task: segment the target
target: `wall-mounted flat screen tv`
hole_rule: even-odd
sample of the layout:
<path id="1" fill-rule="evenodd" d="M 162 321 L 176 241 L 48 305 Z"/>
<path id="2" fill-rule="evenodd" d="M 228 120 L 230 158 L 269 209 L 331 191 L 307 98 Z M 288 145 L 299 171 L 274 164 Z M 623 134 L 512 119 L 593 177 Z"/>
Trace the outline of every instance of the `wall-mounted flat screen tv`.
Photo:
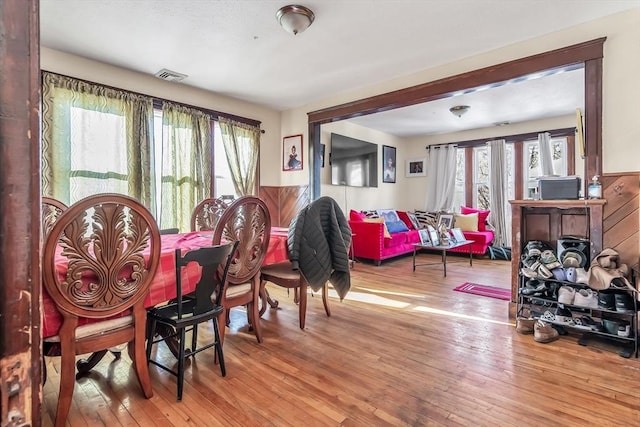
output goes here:
<path id="1" fill-rule="evenodd" d="M 331 185 L 337 185 L 363 187 L 378 187 L 378 145 L 376 144 L 337 134 L 332 132 L 331 137 L 331 150 L 330 154 L 331 176 Z"/>

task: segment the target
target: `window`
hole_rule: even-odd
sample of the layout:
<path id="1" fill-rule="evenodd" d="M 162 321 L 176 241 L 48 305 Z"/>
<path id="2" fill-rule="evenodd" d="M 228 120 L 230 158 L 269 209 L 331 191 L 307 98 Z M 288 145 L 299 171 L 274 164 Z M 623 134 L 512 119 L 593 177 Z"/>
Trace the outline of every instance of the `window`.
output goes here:
<path id="1" fill-rule="evenodd" d="M 529 198 L 534 198 L 537 185 L 537 179 L 542 176 L 542 170 L 540 162 L 540 147 L 537 140 L 531 140 L 523 142 L 523 177 L 524 197 Z M 552 157 L 553 171 L 555 175 L 566 176 L 568 172 L 567 155 L 568 149 L 567 138 L 555 138 L 551 139 Z"/>
<path id="2" fill-rule="evenodd" d="M 474 147 L 474 162 L 473 167 L 474 171 L 473 176 L 473 194 L 474 206 L 483 210 L 488 210 L 490 201 L 489 186 L 489 167 L 490 169 L 488 147 L 486 146 Z"/>
<path id="3" fill-rule="evenodd" d="M 456 154 L 456 178 L 455 183 L 454 206 L 456 209 L 460 206 L 464 206 L 466 202 L 465 185 L 465 148 L 458 148 Z"/>

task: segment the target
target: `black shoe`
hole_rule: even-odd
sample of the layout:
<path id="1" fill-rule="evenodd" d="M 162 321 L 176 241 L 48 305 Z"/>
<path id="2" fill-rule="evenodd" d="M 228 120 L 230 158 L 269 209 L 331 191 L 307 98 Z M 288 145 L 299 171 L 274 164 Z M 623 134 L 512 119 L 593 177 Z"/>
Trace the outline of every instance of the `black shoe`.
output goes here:
<path id="1" fill-rule="evenodd" d="M 611 292 L 603 291 L 598 292 L 598 307 L 602 309 L 614 311 L 616 310 L 616 294 Z"/>
<path id="2" fill-rule="evenodd" d="M 628 293 L 614 293 L 615 301 L 615 310 L 621 312 L 629 312 L 633 313 L 635 311 L 633 297 Z"/>

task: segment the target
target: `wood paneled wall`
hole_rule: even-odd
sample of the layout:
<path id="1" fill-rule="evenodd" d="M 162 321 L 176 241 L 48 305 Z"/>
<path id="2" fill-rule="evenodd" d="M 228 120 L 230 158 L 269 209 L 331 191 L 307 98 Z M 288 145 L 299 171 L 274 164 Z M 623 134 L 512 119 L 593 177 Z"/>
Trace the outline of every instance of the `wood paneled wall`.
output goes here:
<path id="1" fill-rule="evenodd" d="M 302 208 L 311 202 L 310 188 L 307 186 L 296 186 L 274 187 L 264 186 L 260 188 L 259 197 L 266 203 L 270 213 L 272 226 L 284 227 L 288 227 L 291 221 Z"/>
<path id="2" fill-rule="evenodd" d="M 615 249 L 620 255 L 621 261 L 636 269 L 640 267 L 640 173 L 628 173 L 624 174 L 607 174 L 602 176 L 603 196 L 607 202 L 604 206 L 603 217 L 603 246 Z"/>

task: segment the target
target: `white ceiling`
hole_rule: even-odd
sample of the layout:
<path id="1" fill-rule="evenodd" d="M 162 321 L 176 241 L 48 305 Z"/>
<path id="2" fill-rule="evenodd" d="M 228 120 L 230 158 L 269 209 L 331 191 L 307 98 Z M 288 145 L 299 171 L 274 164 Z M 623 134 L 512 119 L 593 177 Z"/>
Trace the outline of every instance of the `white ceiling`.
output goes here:
<path id="1" fill-rule="evenodd" d="M 294 36 L 284 31 L 275 18 L 276 11 L 289 2 L 272 0 L 40 0 L 41 45 L 144 73 L 153 74 L 164 68 L 189 76 L 181 83 L 280 110 L 294 108 L 348 91 L 393 79 L 632 8 L 640 8 L 640 0 L 447 0 L 306 0 L 300 3 L 315 11 L 315 21 L 307 31 Z M 503 121 L 531 120 L 541 113 L 572 111 L 583 103 L 581 89 L 575 99 L 574 87 L 582 85 L 581 70 L 508 86 L 428 103 L 428 110 L 418 111 L 416 107 L 359 118 L 360 123 L 399 135 L 456 131 Z M 454 104 L 467 104 L 473 107 L 461 120 L 451 115 L 447 109 Z M 538 102 L 527 96 L 527 103 L 522 103 L 522 86 L 538 96 Z M 549 79 L 555 82 L 551 93 L 542 91 Z M 518 98 L 509 97 L 516 87 L 519 92 Z"/>

